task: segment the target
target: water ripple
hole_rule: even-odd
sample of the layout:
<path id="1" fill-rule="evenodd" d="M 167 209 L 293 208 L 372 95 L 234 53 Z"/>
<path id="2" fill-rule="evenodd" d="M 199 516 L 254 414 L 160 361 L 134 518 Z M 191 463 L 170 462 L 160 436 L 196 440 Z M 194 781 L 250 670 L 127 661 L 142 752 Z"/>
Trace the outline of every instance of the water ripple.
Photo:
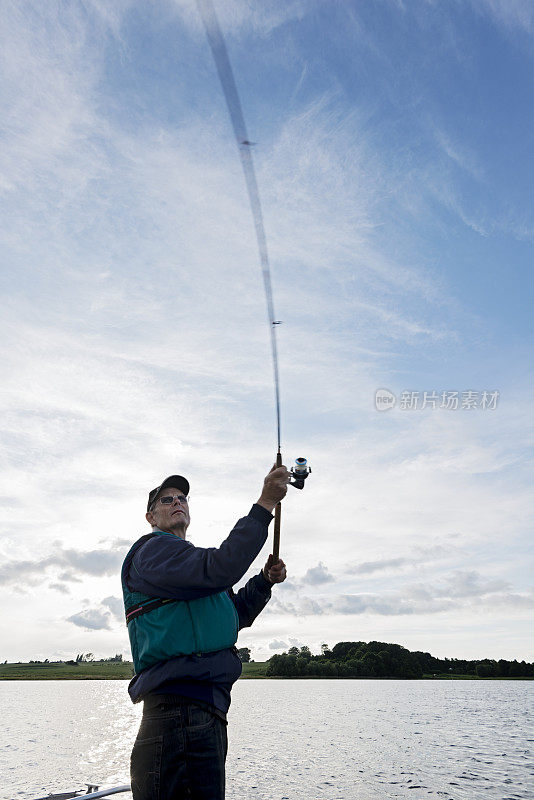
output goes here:
<path id="1" fill-rule="evenodd" d="M 532 693 L 534 684 L 526 681 L 503 682 L 439 681 L 313 680 L 238 681 L 230 714 L 227 800 L 424 800 L 534 800 L 531 746 Z M 81 787 L 87 782 L 112 785 L 128 782 L 129 753 L 136 735 L 141 709 L 130 704 L 124 681 L 1 682 L 4 745 L 0 750 L 1 800 L 25 800 L 53 790 Z"/>

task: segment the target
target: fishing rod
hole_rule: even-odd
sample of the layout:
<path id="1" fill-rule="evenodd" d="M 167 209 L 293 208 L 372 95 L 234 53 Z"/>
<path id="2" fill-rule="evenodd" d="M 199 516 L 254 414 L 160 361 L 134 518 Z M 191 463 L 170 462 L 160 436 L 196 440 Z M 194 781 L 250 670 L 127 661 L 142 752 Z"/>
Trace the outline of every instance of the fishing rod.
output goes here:
<path id="1" fill-rule="evenodd" d="M 252 143 L 248 137 L 239 96 L 225 43 L 212 0 L 197 0 L 197 6 L 202 19 L 230 116 L 245 178 L 258 246 L 266 300 L 271 344 L 275 393 L 277 440 L 276 467 L 282 467 L 280 409 L 280 394 L 276 329 L 281 321 L 275 319 L 271 277 L 262 210 L 252 156 Z M 305 458 L 297 458 L 295 464 L 291 469 L 292 478 L 289 483 L 300 490 L 304 487 L 304 482 L 311 471 Z M 281 502 L 275 508 L 273 555 L 275 562 L 279 556 L 279 551 L 281 516 Z"/>

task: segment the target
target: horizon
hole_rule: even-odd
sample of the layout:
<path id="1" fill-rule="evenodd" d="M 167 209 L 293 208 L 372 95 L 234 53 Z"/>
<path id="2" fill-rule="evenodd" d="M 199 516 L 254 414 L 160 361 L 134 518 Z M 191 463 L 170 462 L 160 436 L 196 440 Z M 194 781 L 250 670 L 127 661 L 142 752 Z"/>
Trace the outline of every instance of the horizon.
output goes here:
<path id="1" fill-rule="evenodd" d="M 214 0 L 236 79 L 254 159 L 271 263 L 281 382 L 282 446 L 287 467 L 304 455 L 313 470 L 302 493 L 289 489 L 282 511 L 281 550 L 289 574 L 259 618 L 238 637 L 257 661 L 306 642 L 314 653 L 324 640 L 388 640 L 431 655 L 534 661 L 532 555 L 532 322 L 534 10 L 527 1 L 467 0 L 445 6 L 424 1 L 328 4 L 313 0 L 221 3 Z M 209 47 L 193 0 L 89 2 L 33 4 L 25 0 L 6 3 L 0 55 L 4 67 L 1 169 L 3 364 L 0 579 L 5 595 L 0 635 L 17 659 L 66 657 L 74 651 L 119 652 L 130 658 L 119 576 L 123 555 L 148 528 L 144 515 L 148 492 L 167 475 L 183 474 L 191 481 L 191 542 L 202 547 L 218 546 L 258 497 L 277 448 L 269 333 L 254 229 L 233 133 Z M 272 525 L 267 544 L 240 584 L 259 572 L 270 552 Z"/>
<path id="2" fill-rule="evenodd" d="M 73 661 L 80 663 L 107 662 L 111 662 L 118 658 L 122 658 L 117 663 L 134 663 L 129 659 L 124 659 L 123 653 L 117 653 L 112 656 L 98 656 L 92 652 L 82 653 L 77 654 L 70 659 L 53 661 L 46 659 L 49 663 L 67 663 Z M 438 660 L 463 661 L 479 661 L 504 660 L 510 663 L 516 662 L 519 663 L 525 662 L 529 664 L 534 662 L 528 662 L 524 659 L 490 659 L 486 658 L 476 659 L 464 659 L 453 656 L 447 656 Z M 412 651 L 395 642 L 384 642 L 377 640 L 371 640 L 368 642 L 363 642 L 363 644 L 369 644 L 376 641 L 380 644 L 398 646 L 402 647 L 410 652 L 422 652 L 435 658 L 439 658 L 428 651 Z M 33 663 L 41 664 L 46 662 L 36 659 L 31 659 L 28 661 L 12 661 L 0 659 L 0 664 L 11 664 L 18 663 L 22 664 Z M 300 646 L 308 649 L 313 656 L 326 655 L 321 648 L 321 652 L 314 652 L 305 644 Z M 245 645 L 242 649 L 248 649 L 251 657 L 250 662 L 262 663 L 253 658 L 253 653 Z M 330 651 L 342 642 L 337 642 L 327 649 Z M 295 646 L 290 646 L 288 650 L 295 649 Z M 287 650 L 281 654 L 283 655 L 287 654 Z M 354 641 L 349 643 L 362 643 Z M 297 646 L 296 650 L 301 650 Z M 270 660 L 266 659 L 265 663 Z"/>

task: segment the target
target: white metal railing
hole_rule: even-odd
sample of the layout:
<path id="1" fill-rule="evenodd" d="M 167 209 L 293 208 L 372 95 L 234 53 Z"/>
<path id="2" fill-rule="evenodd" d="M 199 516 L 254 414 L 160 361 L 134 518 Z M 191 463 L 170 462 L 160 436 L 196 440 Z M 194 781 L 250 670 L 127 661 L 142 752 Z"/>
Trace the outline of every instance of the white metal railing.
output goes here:
<path id="1" fill-rule="evenodd" d="M 83 798 L 83 800 L 94 800 L 115 794 L 131 791 L 131 785 L 123 785 L 99 790 L 97 784 L 87 784 L 88 790 L 85 794 L 79 792 L 79 791 L 51 793 L 45 797 L 37 798 L 35 800 L 52 800 L 69 797 L 75 800 L 75 798 Z"/>

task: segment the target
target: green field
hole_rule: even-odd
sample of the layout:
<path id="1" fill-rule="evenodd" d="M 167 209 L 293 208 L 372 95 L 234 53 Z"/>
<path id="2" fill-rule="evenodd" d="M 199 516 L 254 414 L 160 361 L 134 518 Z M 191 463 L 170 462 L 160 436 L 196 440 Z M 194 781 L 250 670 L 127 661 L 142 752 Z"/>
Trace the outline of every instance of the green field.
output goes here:
<path id="1" fill-rule="evenodd" d="M 133 664 L 129 662 L 82 662 L 75 666 L 59 662 L 43 663 L 16 663 L 0 664 L 0 680 L 89 680 L 130 679 L 133 675 Z"/>
<path id="2" fill-rule="evenodd" d="M 266 673 L 268 662 L 253 662 L 251 663 L 244 663 L 243 666 L 242 678 L 267 678 Z"/>
<path id="3" fill-rule="evenodd" d="M 95 680 L 130 679 L 133 675 L 133 662 L 95 662 L 80 662 L 76 666 L 58 662 L 46 663 L 16 663 L 0 664 L 0 680 Z M 243 678 L 265 678 L 266 662 L 243 664 Z"/>

